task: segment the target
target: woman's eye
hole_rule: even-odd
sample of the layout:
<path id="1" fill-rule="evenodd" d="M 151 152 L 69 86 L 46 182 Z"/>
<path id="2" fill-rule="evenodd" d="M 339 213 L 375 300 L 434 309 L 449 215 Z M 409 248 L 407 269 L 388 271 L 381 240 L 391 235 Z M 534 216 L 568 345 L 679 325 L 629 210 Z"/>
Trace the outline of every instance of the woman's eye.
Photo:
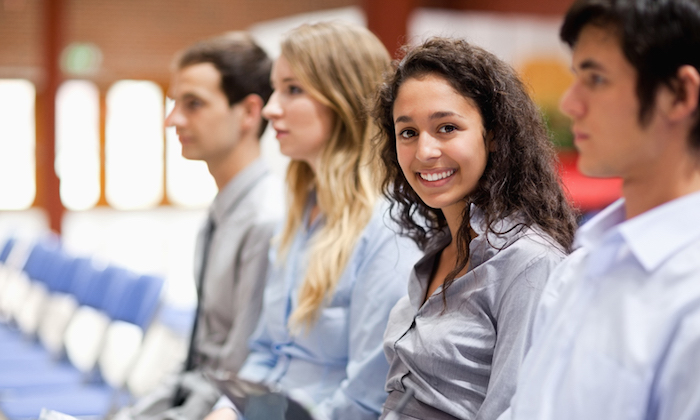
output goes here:
<path id="1" fill-rule="evenodd" d="M 303 91 L 299 86 L 293 85 L 289 85 L 288 89 L 288 93 L 291 94 L 298 94 L 303 93 Z"/>
<path id="2" fill-rule="evenodd" d="M 455 126 L 451 125 L 445 125 L 441 127 L 440 127 L 438 131 L 441 133 L 450 133 L 456 130 L 457 129 Z"/>
<path id="3" fill-rule="evenodd" d="M 408 139 L 415 136 L 416 134 L 414 130 L 407 129 L 399 132 L 398 136 L 403 139 Z"/>

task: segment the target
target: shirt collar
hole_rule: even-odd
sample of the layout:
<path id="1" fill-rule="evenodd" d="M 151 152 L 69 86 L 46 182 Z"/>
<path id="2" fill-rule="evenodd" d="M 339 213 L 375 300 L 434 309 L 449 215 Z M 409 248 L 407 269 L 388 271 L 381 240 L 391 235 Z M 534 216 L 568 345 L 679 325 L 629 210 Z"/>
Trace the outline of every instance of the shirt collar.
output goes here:
<path id="1" fill-rule="evenodd" d="M 251 189 L 248 187 L 269 171 L 263 158 L 258 158 L 230 180 L 223 189 L 219 191 L 210 208 L 210 213 L 216 225 L 219 226 L 228 214 L 235 208 L 235 204 Z"/>
<path id="2" fill-rule="evenodd" d="M 496 221 L 493 228 L 497 232 L 507 232 L 502 235 L 498 235 L 491 232 L 486 233 L 485 217 L 483 211 L 475 205 L 471 203 L 470 212 L 470 227 L 478 236 L 471 241 L 470 246 L 470 262 L 472 269 L 480 265 L 491 257 L 500 250 L 519 238 L 520 230 L 512 230 L 516 223 L 514 219 L 510 217 Z M 442 231 L 437 233 L 430 241 L 424 252 L 424 258 L 420 261 L 433 259 L 440 252 L 451 242 L 452 236 L 449 229 L 446 225 Z M 432 271 L 432 265 L 426 269 Z"/>
<path id="3" fill-rule="evenodd" d="M 653 271 L 669 258 L 688 245 L 687 244 L 700 237 L 700 226 L 697 216 L 700 205 L 700 192 L 695 192 L 665 203 L 628 220 L 624 220 L 625 212 L 623 199 L 619 200 L 607 208 L 588 223 L 581 227 L 577 235 L 577 243 L 585 247 L 597 246 L 610 235 L 617 233 L 626 243 L 636 258 L 647 271 Z"/>
<path id="4" fill-rule="evenodd" d="M 575 248 L 581 247 L 590 249 L 598 247 L 618 224 L 622 223 L 625 219 L 625 214 L 624 199 L 619 199 L 604 209 L 593 217 L 586 223 L 581 226 L 576 232 L 574 244 Z"/>

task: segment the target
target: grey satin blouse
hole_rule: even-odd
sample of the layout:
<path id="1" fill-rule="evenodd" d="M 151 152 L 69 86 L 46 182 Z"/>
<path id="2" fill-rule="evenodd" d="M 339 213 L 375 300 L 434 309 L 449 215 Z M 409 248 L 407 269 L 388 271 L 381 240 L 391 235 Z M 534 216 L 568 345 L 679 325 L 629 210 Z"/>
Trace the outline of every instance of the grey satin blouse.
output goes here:
<path id="1" fill-rule="evenodd" d="M 448 230 L 437 236 L 427 248 L 425 255 L 415 266 L 409 281 L 408 295 L 400 300 L 392 310 L 384 338 L 384 350 L 390 365 L 386 388 L 390 395 L 385 405 L 383 417 L 394 408 L 406 389 L 411 388 L 415 393 L 400 417 L 404 419 L 495 419 L 507 408 L 515 389 L 519 366 L 530 344 L 530 331 L 539 297 L 549 274 L 565 255 L 552 239 L 537 230 L 517 228 L 502 236 L 484 235 L 483 214 L 474 207 L 471 218 L 472 229 L 479 235 L 470 244 L 471 267 L 465 275 L 454 280 L 447 290 L 447 309 L 443 314 L 442 286 L 423 303 L 438 254 L 452 241 Z M 511 220 L 503 220 L 495 230 L 502 232 L 515 225 Z"/>

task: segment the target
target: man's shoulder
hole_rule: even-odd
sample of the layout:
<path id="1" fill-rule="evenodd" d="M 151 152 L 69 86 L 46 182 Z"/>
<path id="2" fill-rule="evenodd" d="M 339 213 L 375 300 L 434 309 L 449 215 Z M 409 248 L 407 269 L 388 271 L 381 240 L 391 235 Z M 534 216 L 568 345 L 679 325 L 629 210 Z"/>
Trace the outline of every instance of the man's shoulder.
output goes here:
<path id="1" fill-rule="evenodd" d="M 250 219 L 251 224 L 277 222 L 283 217 L 285 206 L 285 200 L 284 187 L 282 181 L 275 175 L 268 173 L 258 180 L 246 195 L 242 199 L 240 205 L 237 206 L 236 211 L 231 213 L 230 218 L 238 218 L 242 216 Z"/>
<path id="2" fill-rule="evenodd" d="M 580 275 L 583 271 L 586 258 L 588 254 L 587 250 L 583 248 L 579 248 L 564 258 L 556 265 L 547 278 L 541 298 L 540 306 L 552 306 L 569 287 L 573 287 L 582 276 Z"/>

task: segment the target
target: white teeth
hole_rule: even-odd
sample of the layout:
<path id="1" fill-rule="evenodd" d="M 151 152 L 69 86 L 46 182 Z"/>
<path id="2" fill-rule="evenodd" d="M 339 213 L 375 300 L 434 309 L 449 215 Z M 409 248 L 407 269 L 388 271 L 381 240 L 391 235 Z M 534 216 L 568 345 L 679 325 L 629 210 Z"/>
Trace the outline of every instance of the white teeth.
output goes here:
<path id="1" fill-rule="evenodd" d="M 455 171 L 456 170 L 448 170 L 450 171 L 446 171 L 439 173 L 432 173 L 428 174 L 424 173 L 419 173 L 419 176 L 423 179 L 429 181 L 435 181 L 443 179 L 448 177 L 452 175 Z"/>

